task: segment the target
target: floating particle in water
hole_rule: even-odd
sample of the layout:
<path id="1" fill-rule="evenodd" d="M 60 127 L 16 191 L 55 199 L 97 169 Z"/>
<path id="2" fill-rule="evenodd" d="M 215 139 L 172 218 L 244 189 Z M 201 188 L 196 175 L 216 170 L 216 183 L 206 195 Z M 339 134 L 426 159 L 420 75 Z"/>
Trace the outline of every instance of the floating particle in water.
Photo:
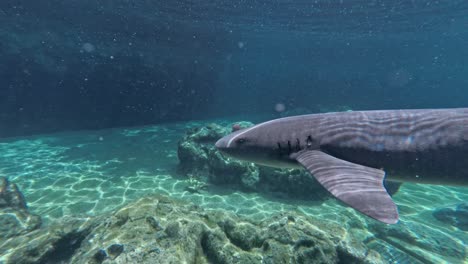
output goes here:
<path id="1" fill-rule="evenodd" d="M 86 52 L 90 53 L 95 51 L 95 46 L 93 44 L 89 43 L 84 43 L 82 46 L 82 50 L 86 51 Z"/>
<path id="2" fill-rule="evenodd" d="M 245 45 L 245 43 L 241 41 L 239 42 L 238 43 L 238 47 L 242 49 Z"/>
<path id="3" fill-rule="evenodd" d="M 283 103 L 277 103 L 274 108 L 276 110 L 274 111 L 281 112 L 285 111 L 286 107 Z"/>
<path id="4" fill-rule="evenodd" d="M 413 78 L 412 74 L 404 69 L 400 69 L 390 73 L 388 77 L 388 83 L 391 87 L 392 86 L 402 87 L 408 84 Z"/>

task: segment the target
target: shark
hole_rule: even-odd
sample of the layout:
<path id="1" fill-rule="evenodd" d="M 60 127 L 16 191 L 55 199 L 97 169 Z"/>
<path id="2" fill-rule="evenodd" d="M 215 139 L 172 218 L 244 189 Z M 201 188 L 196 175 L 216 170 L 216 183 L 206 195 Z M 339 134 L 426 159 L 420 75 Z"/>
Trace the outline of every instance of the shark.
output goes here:
<path id="1" fill-rule="evenodd" d="M 399 220 L 398 209 L 391 196 L 385 187 L 384 181 L 400 183 L 406 182 L 460 186 L 468 186 L 468 108 L 453 108 L 451 109 L 423 109 L 358 111 L 323 113 L 286 117 L 272 120 L 232 132 L 215 143 L 216 148 L 228 157 L 276 168 L 305 168 L 327 190 L 336 198 L 365 215 L 387 224 L 396 224 Z"/>

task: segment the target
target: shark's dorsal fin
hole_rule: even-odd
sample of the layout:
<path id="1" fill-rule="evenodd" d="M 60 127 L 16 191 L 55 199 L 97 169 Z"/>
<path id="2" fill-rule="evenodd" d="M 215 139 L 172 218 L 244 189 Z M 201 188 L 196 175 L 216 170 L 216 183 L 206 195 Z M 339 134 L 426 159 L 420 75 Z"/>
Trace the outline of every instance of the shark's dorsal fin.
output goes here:
<path id="1" fill-rule="evenodd" d="M 389 224 L 395 224 L 398 220 L 398 212 L 396 206 L 387 192 L 383 185 L 385 173 L 384 171 L 360 165 L 339 159 L 318 150 L 306 150 L 298 153 L 295 157 L 297 161 L 301 164 L 332 194 L 338 199 L 364 214 L 382 222 Z"/>

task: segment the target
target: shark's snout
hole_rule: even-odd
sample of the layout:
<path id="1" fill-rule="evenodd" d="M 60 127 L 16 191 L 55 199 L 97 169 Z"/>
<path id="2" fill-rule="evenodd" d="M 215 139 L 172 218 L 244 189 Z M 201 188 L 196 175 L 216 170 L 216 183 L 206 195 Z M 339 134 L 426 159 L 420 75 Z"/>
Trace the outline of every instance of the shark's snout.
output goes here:
<path id="1" fill-rule="evenodd" d="M 241 130 L 237 130 L 239 131 L 234 132 L 223 137 L 216 142 L 215 145 L 216 148 L 221 151 L 225 151 L 229 149 L 231 150 L 233 147 L 232 141 L 237 137 Z"/>
<path id="2" fill-rule="evenodd" d="M 223 139 L 218 139 L 220 140 L 216 141 L 215 146 L 218 150 L 219 149 L 223 147 L 224 145 Z"/>
<path id="3" fill-rule="evenodd" d="M 215 144 L 215 146 L 218 150 L 222 150 L 226 148 L 227 148 L 227 140 L 224 138 L 219 139 Z"/>

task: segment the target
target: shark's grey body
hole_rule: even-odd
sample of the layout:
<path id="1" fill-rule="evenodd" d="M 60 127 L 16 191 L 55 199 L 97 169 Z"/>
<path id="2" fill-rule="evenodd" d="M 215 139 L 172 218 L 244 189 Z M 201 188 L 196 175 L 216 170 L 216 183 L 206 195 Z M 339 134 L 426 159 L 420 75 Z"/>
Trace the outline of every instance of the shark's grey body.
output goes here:
<path id="1" fill-rule="evenodd" d="M 237 158 L 275 167 L 306 167 L 320 183 L 339 199 L 365 214 L 386 223 L 395 223 L 399 219 L 396 207 L 383 186 L 383 178 L 395 181 L 468 186 L 468 108 L 450 109 L 362 111 L 304 115 L 277 119 L 235 132 L 219 140 L 215 145 L 224 153 Z"/>

